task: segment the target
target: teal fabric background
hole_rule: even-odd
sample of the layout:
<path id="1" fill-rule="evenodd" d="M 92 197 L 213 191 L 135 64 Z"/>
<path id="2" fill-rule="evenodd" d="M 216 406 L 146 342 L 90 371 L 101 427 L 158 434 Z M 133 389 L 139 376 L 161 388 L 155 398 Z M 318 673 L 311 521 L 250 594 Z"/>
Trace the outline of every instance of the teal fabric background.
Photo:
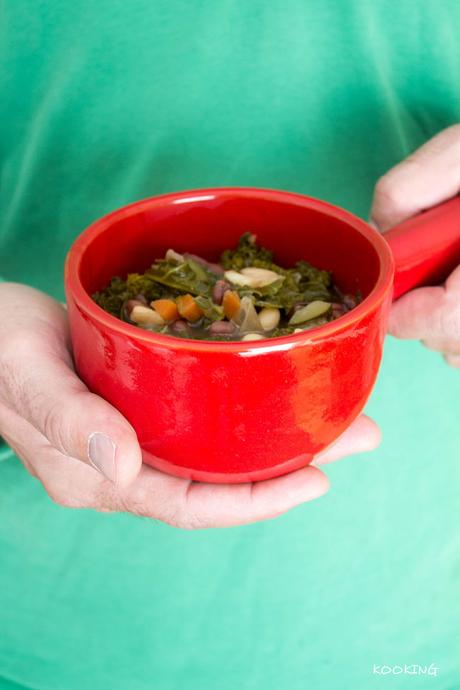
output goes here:
<path id="1" fill-rule="evenodd" d="M 0 688 L 43 690 L 281 690 L 427 687 L 442 690 L 460 689 L 460 539 L 458 497 L 460 475 L 459 374 L 418 344 L 388 340 L 380 378 L 367 410 L 381 425 L 385 439 L 379 451 L 326 468 L 333 484 L 329 495 L 273 521 L 241 528 L 190 533 L 126 515 L 59 509 L 4 446 L 0 466 Z M 380 0 L 251 0 L 171 0 L 37 1 L 3 3 L 0 27 L 0 164 L 0 273 L 7 279 L 28 282 L 62 299 L 62 265 L 71 241 L 91 220 L 129 201 L 171 190 L 233 184 L 278 187 L 321 197 L 366 217 L 377 177 L 436 132 L 460 119 L 460 5 L 452 0 L 401 0 L 397 3 Z M 373 664 L 439 666 L 438 676 L 374 675 Z"/>

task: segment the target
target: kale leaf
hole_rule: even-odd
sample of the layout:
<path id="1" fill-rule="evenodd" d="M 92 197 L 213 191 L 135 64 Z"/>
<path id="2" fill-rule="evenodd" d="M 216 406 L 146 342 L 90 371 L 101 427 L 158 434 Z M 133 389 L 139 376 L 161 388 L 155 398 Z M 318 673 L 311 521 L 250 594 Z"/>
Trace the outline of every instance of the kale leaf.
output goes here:
<path id="1" fill-rule="evenodd" d="M 256 242 L 256 236 L 250 232 L 246 232 L 240 238 L 237 248 L 233 250 L 227 250 L 223 252 L 220 258 L 220 263 L 225 270 L 232 269 L 238 271 L 245 267 L 256 266 L 262 268 L 268 268 L 272 261 L 273 253 L 266 249 L 258 246 Z"/>

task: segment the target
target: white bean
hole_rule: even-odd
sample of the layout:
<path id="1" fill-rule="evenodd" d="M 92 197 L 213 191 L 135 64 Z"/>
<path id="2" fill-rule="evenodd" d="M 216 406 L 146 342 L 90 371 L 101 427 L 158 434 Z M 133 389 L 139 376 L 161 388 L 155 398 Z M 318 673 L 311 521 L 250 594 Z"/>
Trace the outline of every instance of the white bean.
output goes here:
<path id="1" fill-rule="evenodd" d="M 268 331 L 272 330 L 278 326 L 280 319 L 280 312 L 278 308 L 264 307 L 258 314 L 261 325 L 264 331 Z"/>
<path id="2" fill-rule="evenodd" d="M 252 287 L 262 287 L 267 286 L 278 280 L 283 279 L 283 281 L 285 277 L 271 270 L 261 268 L 257 267 L 247 267 L 240 270 L 245 277 L 250 277 Z"/>
<path id="3" fill-rule="evenodd" d="M 131 299 L 126 302 L 125 308 L 128 315 L 129 317 L 133 310 L 136 306 L 145 306 L 146 302 L 142 302 L 141 300 L 137 299 Z"/>
<path id="4" fill-rule="evenodd" d="M 251 341 L 260 340 L 265 338 L 266 337 L 258 333 L 247 333 L 244 337 L 243 335 L 242 341 Z"/>
<path id="5" fill-rule="evenodd" d="M 139 305 L 136 305 L 131 312 L 130 319 L 139 325 L 155 325 L 160 326 L 165 323 L 164 319 L 161 317 L 159 313 L 148 307 Z"/>
<path id="6" fill-rule="evenodd" d="M 225 271 L 224 276 L 226 280 L 235 285 L 242 286 L 242 287 L 247 286 L 252 286 L 252 282 L 250 278 L 245 276 L 238 272 L 233 270 Z"/>
<path id="7" fill-rule="evenodd" d="M 284 280 L 285 277 L 273 271 L 256 267 L 246 267 L 239 271 L 229 270 L 225 272 L 224 277 L 231 283 L 242 287 L 246 286 L 254 288 L 267 286 L 278 280 Z"/>
<path id="8" fill-rule="evenodd" d="M 184 263 L 184 256 L 178 253 L 174 250 L 172 249 L 168 249 L 165 255 L 165 259 L 168 260 L 176 261 L 178 263 Z"/>
<path id="9" fill-rule="evenodd" d="M 296 311 L 289 321 L 289 325 L 297 325 L 318 317 L 326 313 L 331 307 L 331 303 L 319 300 L 316 300 L 303 307 Z"/>

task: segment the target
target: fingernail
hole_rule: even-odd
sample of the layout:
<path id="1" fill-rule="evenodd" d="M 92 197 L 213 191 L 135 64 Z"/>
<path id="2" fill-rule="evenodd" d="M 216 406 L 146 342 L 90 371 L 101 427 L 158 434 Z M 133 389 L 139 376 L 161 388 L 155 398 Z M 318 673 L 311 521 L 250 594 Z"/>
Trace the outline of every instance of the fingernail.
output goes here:
<path id="1" fill-rule="evenodd" d="M 102 474 L 108 479 L 115 483 L 116 480 L 116 467 L 115 462 L 116 448 L 116 444 L 110 437 L 103 433 L 99 432 L 94 432 L 89 436 L 88 443 L 88 456 L 91 464 Z"/>
<path id="2" fill-rule="evenodd" d="M 376 230 L 379 231 L 378 225 L 376 223 L 373 219 L 369 219 L 368 222 L 369 225 Z"/>

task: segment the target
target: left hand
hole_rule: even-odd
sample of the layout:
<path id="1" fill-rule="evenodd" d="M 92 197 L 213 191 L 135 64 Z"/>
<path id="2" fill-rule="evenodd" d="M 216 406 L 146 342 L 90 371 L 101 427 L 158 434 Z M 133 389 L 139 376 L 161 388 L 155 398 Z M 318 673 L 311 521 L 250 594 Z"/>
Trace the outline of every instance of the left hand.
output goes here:
<path id="1" fill-rule="evenodd" d="M 106 401 L 89 391 L 74 370 L 66 310 L 51 297 L 29 286 L 5 282 L 0 285 L 0 434 L 17 454 L 28 471 L 39 480 L 52 500 L 60 506 L 75 508 L 89 508 L 103 512 L 127 512 L 165 522 L 174 526 L 188 529 L 233 526 L 273 518 L 301 504 L 319 497 L 328 491 L 328 477 L 317 467 L 346 456 L 374 449 L 379 444 L 380 433 L 375 423 L 364 415 L 359 416 L 338 440 L 315 458 L 315 463 L 284 476 L 252 483 L 220 485 L 196 482 L 170 476 L 141 463 L 142 455 L 135 432 L 127 420 Z"/>
<path id="2" fill-rule="evenodd" d="M 384 175 L 376 184 L 371 211 L 371 221 L 380 231 L 384 232 L 400 222 L 458 194 L 460 190 L 460 125 L 454 125 L 441 132 Z M 460 369 L 460 265 L 449 277 L 444 286 L 419 288 L 403 296 L 393 305 L 390 313 L 389 332 L 396 337 L 408 339 L 419 339 L 430 349 L 442 353 L 447 363 Z"/>

